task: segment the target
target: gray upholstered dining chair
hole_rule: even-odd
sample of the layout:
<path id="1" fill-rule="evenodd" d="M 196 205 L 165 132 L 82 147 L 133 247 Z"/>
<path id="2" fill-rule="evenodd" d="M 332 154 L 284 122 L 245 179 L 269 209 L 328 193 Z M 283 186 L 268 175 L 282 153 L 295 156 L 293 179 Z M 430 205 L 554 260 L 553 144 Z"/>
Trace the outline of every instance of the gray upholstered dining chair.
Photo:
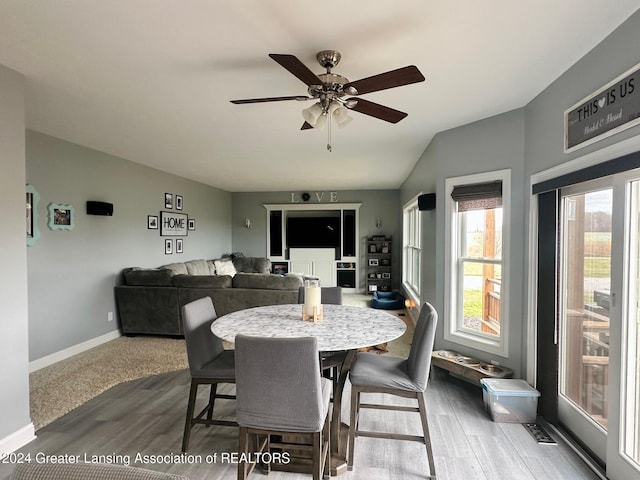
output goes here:
<path id="1" fill-rule="evenodd" d="M 353 469 L 355 436 L 361 436 L 401 440 L 420 441 L 426 445 L 430 474 L 429 478 L 436 478 L 435 467 L 428 425 L 424 395 L 427 385 L 429 374 L 437 321 L 437 311 L 428 303 L 424 303 L 417 321 L 408 359 L 389 356 L 382 356 L 372 353 L 358 353 L 349 373 L 349 378 L 352 386 L 351 395 L 351 407 L 349 433 L 348 468 Z M 360 409 L 374 409 L 419 412 L 424 436 L 419 436 L 373 431 L 359 430 Z M 361 403 L 361 393 L 371 393 L 388 394 L 417 400 L 417 407 L 382 404 Z"/>
<path id="2" fill-rule="evenodd" d="M 217 394 L 217 386 L 221 383 L 235 383 L 235 359 L 233 350 L 225 350 L 221 340 L 212 333 L 210 329 L 211 323 L 217 318 L 214 306 L 210 297 L 205 297 L 183 305 L 182 310 L 183 328 L 185 337 L 188 360 L 191 377 L 191 383 L 182 446 L 182 452 L 187 452 L 192 427 L 196 424 L 214 425 L 237 426 L 237 422 L 225 420 L 213 419 L 214 404 L 216 399 L 235 399 L 235 395 Z M 198 385 L 207 384 L 211 386 L 208 403 L 202 411 L 194 416 Z M 207 417 L 203 418 L 206 412 Z"/>
<path id="3" fill-rule="evenodd" d="M 330 304 L 341 305 L 343 302 L 342 287 L 321 287 L 321 304 Z M 305 297 L 305 292 L 304 287 L 299 287 L 298 303 L 304 303 Z"/>
<path id="4" fill-rule="evenodd" d="M 312 453 L 312 466 L 313 479 L 318 480 L 329 473 L 330 463 L 329 433 L 330 418 L 329 411 L 331 382 L 321 377 L 317 341 L 314 337 L 287 338 L 257 337 L 239 335 L 235 338 L 236 362 L 236 406 L 239 429 L 239 453 L 241 459 L 249 453 L 249 435 L 256 435 L 258 451 L 267 451 L 271 448 L 291 448 Z M 256 465 L 242 460 L 238 464 L 238 480 L 244 480 Z M 289 445 L 285 442 L 287 434 L 295 434 L 295 443 Z M 299 436 L 311 437 L 306 445 L 301 444 Z M 280 441 L 272 441 L 271 435 L 281 436 Z"/>

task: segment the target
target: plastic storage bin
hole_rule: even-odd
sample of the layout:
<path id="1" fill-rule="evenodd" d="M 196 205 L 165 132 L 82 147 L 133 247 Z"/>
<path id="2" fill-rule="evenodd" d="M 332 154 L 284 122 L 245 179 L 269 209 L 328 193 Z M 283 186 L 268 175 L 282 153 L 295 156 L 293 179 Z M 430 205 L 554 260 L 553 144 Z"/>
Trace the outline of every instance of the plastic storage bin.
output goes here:
<path id="1" fill-rule="evenodd" d="M 500 379 L 484 378 L 480 380 L 482 385 L 484 406 L 494 422 L 517 423 L 535 423 L 536 417 L 538 397 L 541 395 L 537 390 L 530 386 L 526 381 L 517 379 Z"/>

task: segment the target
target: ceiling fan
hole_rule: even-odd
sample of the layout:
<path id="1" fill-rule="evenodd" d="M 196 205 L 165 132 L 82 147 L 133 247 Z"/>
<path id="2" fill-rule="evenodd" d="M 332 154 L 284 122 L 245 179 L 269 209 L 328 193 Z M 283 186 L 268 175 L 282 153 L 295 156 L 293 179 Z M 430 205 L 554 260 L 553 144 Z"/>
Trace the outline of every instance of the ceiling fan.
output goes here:
<path id="1" fill-rule="evenodd" d="M 408 113 L 402 112 L 355 96 L 424 81 L 424 77 L 415 65 L 408 66 L 351 82 L 346 77 L 336 74 L 331 71 L 340 61 L 342 55 L 336 50 L 325 50 L 317 53 L 316 58 L 319 64 L 326 69 L 326 73 L 316 75 L 295 56 L 288 54 L 269 54 L 270 57 L 308 86 L 307 95 L 231 100 L 233 104 L 245 104 L 294 100 L 298 101 L 317 100 L 315 104 L 302 112 L 305 120 L 300 130 L 323 127 L 327 122 L 327 117 L 331 116 L 341 127 L 350 120 L 347 110 L 351 110 L 395 124 L 406 117 Z"/>

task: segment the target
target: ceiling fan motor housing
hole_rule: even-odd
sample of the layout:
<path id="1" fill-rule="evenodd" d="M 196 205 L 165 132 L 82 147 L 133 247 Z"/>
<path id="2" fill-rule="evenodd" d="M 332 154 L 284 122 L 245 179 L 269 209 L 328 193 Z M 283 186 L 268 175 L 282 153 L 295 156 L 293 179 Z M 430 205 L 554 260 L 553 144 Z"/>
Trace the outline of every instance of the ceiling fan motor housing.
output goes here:
<path id="1" fill-rule="evenodd" d="M 339 62 L 341 58 L 341 54 L 337 51 L 333 50 L 324 50 L 317 53 L 316 58 L 319 64 L 324 68 L 329 70 L 335 67 Z"/>
<path id="2" fill-rule="evenodd" d="M 341 97 L 347 93 L 344 88 L 344 85 L 348 84 L 349 80 L 347 78 L 337 74 L 330 73 L 318 74 L 318 78 L 322 81 L 322 85 L 312 85 L 308 87 L 308 94 L 315 98 L 320 98 L 323 94 L 332 97 Z M 354 95 L 350 91 L 349 94 Z"/>

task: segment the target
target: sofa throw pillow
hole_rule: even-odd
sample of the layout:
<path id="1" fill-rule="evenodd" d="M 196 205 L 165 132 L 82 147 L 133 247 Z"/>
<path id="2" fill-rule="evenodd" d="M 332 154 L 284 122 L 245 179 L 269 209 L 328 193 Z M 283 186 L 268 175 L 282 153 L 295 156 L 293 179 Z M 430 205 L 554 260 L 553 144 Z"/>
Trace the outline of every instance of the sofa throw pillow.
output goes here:
<path id="1" fill-rule="evenodd" d="M 237 272 L 250 273 L 261 273 L 266 274 L 271 273 L 271 262 L 268 258 L 260 257 L 237 257 L 237 256 L 233 258 L 233 263 L 235 268 Z"/>
<path id="2" fill-rule="evenodd" d="M 184 263 L 180 262 L 178 263 L 173 263 L 165 265 L 159 268 L 163 268 L 171 270 L 173 275 L 182 274 L 188 274 L 187 269 Z"/>
<path id="3" fill-rule="evenodd" d="M 215 269 L 217 275 L 228 275 L 232 277 L 236 275 L 236 270 L 233 263 L 231 259 L 226 259 L 222 260 L 214 260 Z"/>
<path id="4" fill-rule="evenodd" d="M 211 272 L 210 267 L 206 260 L 202 259 L 200 260 L 193 260 L 185 262 L 185 265 L 187 269 L 187 273 L 190 275 L 210 275 L 215 274 L 215 272 Z"/>

